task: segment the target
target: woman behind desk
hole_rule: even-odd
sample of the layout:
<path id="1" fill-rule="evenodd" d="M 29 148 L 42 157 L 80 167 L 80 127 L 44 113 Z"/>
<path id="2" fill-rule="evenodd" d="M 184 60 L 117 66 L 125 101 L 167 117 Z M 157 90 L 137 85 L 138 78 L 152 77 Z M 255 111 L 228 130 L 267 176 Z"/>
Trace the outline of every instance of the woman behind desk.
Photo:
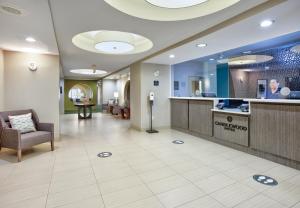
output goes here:
<path id="1" fill-rule="evenodd" d="M 267 99 L 281 99 L 280 92 L 281 89 L 279 85 L 281 84 L 275 79 L 271 79 L 273 80 L 270 80 L 269 87 L 270 89 L 267 94 Z"/>

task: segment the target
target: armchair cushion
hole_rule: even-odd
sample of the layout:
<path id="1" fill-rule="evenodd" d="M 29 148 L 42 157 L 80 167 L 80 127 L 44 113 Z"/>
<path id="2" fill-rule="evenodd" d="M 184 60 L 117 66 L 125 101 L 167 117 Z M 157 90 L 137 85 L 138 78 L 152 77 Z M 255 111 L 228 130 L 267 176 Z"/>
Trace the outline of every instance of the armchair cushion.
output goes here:
<path id="1" fill-rule="evenodd" d="M 32 132 L 24 134 L 21 134 L 21 148 L 28 148 L 38 144 L 44 143 L 50 141 L 52 139 L 52 135 L 51 132 L 41 131 L 35 131 L 37 132 Z"/>
<path id="2" fill-rule="evenodd" d="M 29 114 L 19 115 L 11 116 L 9 115 L 8 117 L 12 128 L 15 129 L 19 130 L 22 134 L 25 133 L 32 132 L 36 131 L 36 129 L 32 119 L 32 113 L 27 113 Z"/>

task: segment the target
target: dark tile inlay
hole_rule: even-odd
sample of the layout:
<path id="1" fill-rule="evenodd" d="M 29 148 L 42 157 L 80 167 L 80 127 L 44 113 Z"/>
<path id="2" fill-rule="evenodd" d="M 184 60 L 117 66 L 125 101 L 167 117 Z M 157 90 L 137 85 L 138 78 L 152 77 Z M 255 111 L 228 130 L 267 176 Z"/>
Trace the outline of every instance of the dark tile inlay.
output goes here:
<path id="1" fill-rule="evenodd" d="M 253 179 L 256 181 L 262 184 L 270 186 L 274 186 L 278 185 L 278 182 L 274 179 L 270 177 L 262 175 L 255 175 L 254 174 Z"/>
<path id="2" fill-rule="evenodd" d="M 112 156 L 112 153 L 110 152 L 102 152 L 97 155 L 97 156 L 101 158 L 104 158 Z"/>
<path id="3" fill-rule="evenodd" d="M 176 144 L 184 144 L 184 141 L 178 140 L 174 140 L 173 143 Z"/>

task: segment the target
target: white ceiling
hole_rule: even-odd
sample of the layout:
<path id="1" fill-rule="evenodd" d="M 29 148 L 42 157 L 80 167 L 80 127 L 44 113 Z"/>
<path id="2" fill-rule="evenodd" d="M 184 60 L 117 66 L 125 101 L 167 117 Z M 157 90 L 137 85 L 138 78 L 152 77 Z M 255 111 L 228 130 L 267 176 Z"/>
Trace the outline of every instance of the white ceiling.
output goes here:
<path id="1" fill-rule="evenodd" d="M 64 73 L 65 77 L 72 77 L 77 76 L 69 72 L 70 69 L 79 68 L 89 68 L 92 64 L 96 64 L 97 68 L 111 72 L 127 66 L 136 61 L 182 40 L 206 29 L 257 5 L 267 0 L 243 0 L 239 3 L 218 13 L 200 18 L 186 21 L 172 22 L 160 22 L 145 20 L 127 15 L 111 7 L 102 0 L 50 0 L 54 23 L 57 36 Z M 136 55 L 117 56 L 97 54 L 82 50 L 74 46 L 71 41 L 73 36 L 79 33 L 92 30 L 114 30 L 127 32 L 131 32 L 145 36 L 154 42 L 154 46 L 150 51 Z"/>
<path id="2" fill-rule="evenodd" d="M 16 50 L 18 51 L 24 48 L 34 48 L 46 53 L 54 54 L 58 54 L 57 45 L 53 28 L 52 23 L 51 15 L 48 4 L 47 0 L 0 0 L 0 5 L 7 5 L 12 6 L 19 9 L 24 10 L 24 15 L 18 16 L 7 14 L 0 11 L 0 48 L 8 50 Z M 33 37 L 38 41 L 34 43 L 29 43 L 25 41 L 25 38 L 29 36 Z"/>
<path id="3" fill-rule="evenodd" d="M 147 63 L 168 64 L 175 64 L 190 60 L 207 56 L 248 45 L 295 32 L 300 31 L 300 26 L 299 22 L 300 18 L 300 0 L 290 0 L 285 2 L 259 14 L 213 33 L 209 35 L 159 55 L 146 61 Z M 260 22 L 265 19 L 274 19 L 276 23 L 269 28 L 260 28 Z M 195 45 L 199 43 L 207 43 L 207 47 L 203 48 L 197 48 Z M 174 54 L 175 58 L 170 60 L 169 56 L 170 54 Z"/>

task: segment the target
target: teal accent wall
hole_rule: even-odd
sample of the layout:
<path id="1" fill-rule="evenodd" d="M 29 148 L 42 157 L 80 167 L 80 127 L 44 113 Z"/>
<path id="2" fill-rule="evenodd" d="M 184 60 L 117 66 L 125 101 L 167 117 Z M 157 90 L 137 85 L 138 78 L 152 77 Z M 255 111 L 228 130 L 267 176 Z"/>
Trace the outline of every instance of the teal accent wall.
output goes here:
<path id="1" fill-rule="evenodd" d="M 224 98 L 229 98 L 229 65 L 227 64 L 218 64 L 217 67 L 217 97 Z"/>

